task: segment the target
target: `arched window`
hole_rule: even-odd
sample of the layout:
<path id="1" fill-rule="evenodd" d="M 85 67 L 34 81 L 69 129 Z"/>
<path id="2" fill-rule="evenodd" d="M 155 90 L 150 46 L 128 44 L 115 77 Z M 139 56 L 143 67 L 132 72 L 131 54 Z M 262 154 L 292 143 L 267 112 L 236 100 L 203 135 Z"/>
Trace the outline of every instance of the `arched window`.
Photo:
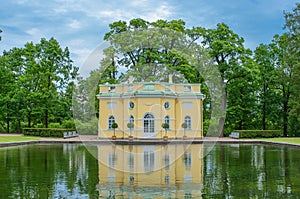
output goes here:
<path id="1" fill-rule="evenodd" d="M 190 116 L 186 116 L 184 119 L 184 121 L 187 125 L 187 129 L 191 129 L 191 117 Z"/>
<path id="2" fill-rule="evenodd" d="M 114 116 L 110 116 L 108 119 L 108 129 L 113 129 L 112 126 L 113 123 L 115 123 L 115 119 Z"/>
<path id="3" fill-rule="evenodd" d="M 143 120 L 144 128 L 144 133 L 154 133 L 154 116 L 152 114 L 148 113 L 144 116 L 144 122 Z"/>
<path id="4" fill-rule="evenodd" d="M 130 115 L 128 123 L 133 123 L 134 125 L 134 117 L 131 115 Z"/>
<path id="5" fill-rule="evenodd" d="M 169 116 L 165 116 L 165 124 L 166 122 L 169 126 L 168 130 L 169 128 L 170 130 L 170 117 Z"/>

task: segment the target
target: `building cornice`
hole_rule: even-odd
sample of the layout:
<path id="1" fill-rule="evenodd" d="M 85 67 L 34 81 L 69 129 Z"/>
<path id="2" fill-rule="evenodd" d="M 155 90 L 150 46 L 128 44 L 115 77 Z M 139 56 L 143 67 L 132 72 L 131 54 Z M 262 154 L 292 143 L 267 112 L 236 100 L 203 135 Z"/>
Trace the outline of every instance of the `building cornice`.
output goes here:
<path id="1" fill-rule="evenodd" d="M 139 91 L 121 93 L 119 92 L 107 92 L 99 93 L 97 96 L 98 99 L 103 99 L 120 98 L 125 99 L 138 97 L 136 98 L 170 98 L 177 99 L 175 98 L 182 99 L 201 99 L 203 100 L 205 98 L 203 94 L 202 93 L 194 92 L 179 92 L 163 91 L 159 90 L 149 91 L 137 90 Z"/>

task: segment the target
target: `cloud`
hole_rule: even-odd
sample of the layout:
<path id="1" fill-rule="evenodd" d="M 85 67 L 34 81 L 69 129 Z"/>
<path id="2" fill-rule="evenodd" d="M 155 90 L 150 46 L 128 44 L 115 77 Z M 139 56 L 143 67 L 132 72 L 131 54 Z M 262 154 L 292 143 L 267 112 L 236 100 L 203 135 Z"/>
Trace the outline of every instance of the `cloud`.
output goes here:
<path id="1" fill-rule="evenodd" d="M 83 64 L 80 67 L 79 72 L 80 76 L 87 77 L 89 76 L 90 72 L 100 67 L 100 62 L 103 57 L 103 49 L 107 47 L 108 47 L 108 43 L 103 43 L 91 51 L 90 49 L 84 49 L 77 51 L 78 55 L 80 56 L 77 58 L 82 60 L 78 60 Z"/>
<path id="2" fill-rule="evenodd" d="M 154 2 L 142 0 L 135 0 L 128 3 L 125 1 L 118 1 L 108 2 L 100 1 L 99 3 L 95 3 L 95 1 L 88 1 L 80 6 L 73 5 L 68 9 L 77 12 L 82 12 L 87 16 L 95 19 L 100 20 L 105 23 L 114 21 L 119 20 L 129 20 L 133 18 L 142 18 L 146 20 L 153 21 L 159 19 L 168 19 L 174 14 L 172 5 L 165 2 L 160 2 L 156 1 Z M 58 10 L 64 10 L 61 4 Z"/>
<path id="3" fill-rule="evenodd" d="M 262 1 L 254 0 L 245 1 L 225 0 L 211 0 L 208 2 L 204 0 L 191 0 L 187 1 L 173 0 L 133 0 L 129 1 L 121 0 L 108 1 L 100 0 L 56 0 L 46 1 L 24 0 L 15 0 L 13 1 L 2 1 L 0 9 L 0 27 L 3 31 L 0 46 L 0 52 L 16 46 L 23 46 L 26 42 L 31 41 L 38 42 L 41 37 L 49 38 L 53 37 L 59 41 L 63 47 L 68 46 L 71 52 L 71 57 L 77 66 L 84 66 L 84 61 L 97 45 L 102 44 L 104 35 L 109 29 L 108 24 L 118 20 L 130 20 L 133 18 L 142 18 L 148 21 L 155 21 L 158 19 L 182 19 L 186 22 L 187 27 L 200 26 L 207 28 L 214 28 L 217 23 L 224 22 L 230 26 L 236 33 L 245 38 L 245 44 L 253 49 L 259 44 L 270 41 L 275 33 L 280 33 L 282 27 L 284 22 L 283 10 L 290 11 L 295 7 L 297 0 L 284 1 L 280 0 L 266 0 Z"/>
<path id="4" fill-rule="evenodd" d="M 76 20 L 71 20 L 73 21 L 69 24 L 69 28 L 70 27 L 74 29 L 77 29 L 81 27 L 81 23 L 80 22 Z"/>
<path id="5" fill-rule="evenodd" d="M 30 35 L 31 41 L 32 41 L 36 42 L 40 40 L 40 38 L 42 38 L 46 37 L 45 34 L 45 32 L 40 30 L 41 29 L 36 28 L 32 28 L 25 31 L 25 32 Z"/>
<path id="6" fill-rule="evenodd" d="M 69 11 L 65 8 L 61 7 L 56 7 L 52 9 L 54 10 L 53 11 L 58 14 L 63 14 L 68 12 Z"/>

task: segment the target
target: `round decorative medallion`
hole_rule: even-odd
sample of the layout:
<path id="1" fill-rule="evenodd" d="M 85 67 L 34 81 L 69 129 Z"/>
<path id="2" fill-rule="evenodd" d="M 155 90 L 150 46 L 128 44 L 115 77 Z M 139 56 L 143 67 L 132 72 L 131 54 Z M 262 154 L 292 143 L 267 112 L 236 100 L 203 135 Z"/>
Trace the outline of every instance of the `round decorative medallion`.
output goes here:
<path id="1" fill-rule="evenodd" d="M 133 102 L 129 102 L 129 108 L 132 109 L 134 108 L 134 103 Z"/>
<path id="2" fill-rule="evenodd" d="M 170 106 L 169 102 L 165 102 L 164 106 L 167 110 L 168 108 L 169 110 Z"/>

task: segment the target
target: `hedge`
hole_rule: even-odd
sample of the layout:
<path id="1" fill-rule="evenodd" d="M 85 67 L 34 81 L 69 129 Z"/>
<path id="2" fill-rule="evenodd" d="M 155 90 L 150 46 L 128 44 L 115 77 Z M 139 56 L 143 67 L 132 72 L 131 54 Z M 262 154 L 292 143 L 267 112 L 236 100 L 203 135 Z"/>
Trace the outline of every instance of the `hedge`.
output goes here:
<path id="1" fill-rule="evenodd" d="M 50 137 L 56 137 L 63 138 L 64 132 L 77 131 L 73 129 L 69 129 L 53 128 L 23 128 L 23 135 L 30 136 Z"/>
<path id="2" fill-rule="evenodd" d="M 282 131 L 278 130 L 236 130 L 233 132 L 238 132 L 239 134 L 239 138 L 266 138 L 277 137 L 281 137 L 282 135 Z"/>

